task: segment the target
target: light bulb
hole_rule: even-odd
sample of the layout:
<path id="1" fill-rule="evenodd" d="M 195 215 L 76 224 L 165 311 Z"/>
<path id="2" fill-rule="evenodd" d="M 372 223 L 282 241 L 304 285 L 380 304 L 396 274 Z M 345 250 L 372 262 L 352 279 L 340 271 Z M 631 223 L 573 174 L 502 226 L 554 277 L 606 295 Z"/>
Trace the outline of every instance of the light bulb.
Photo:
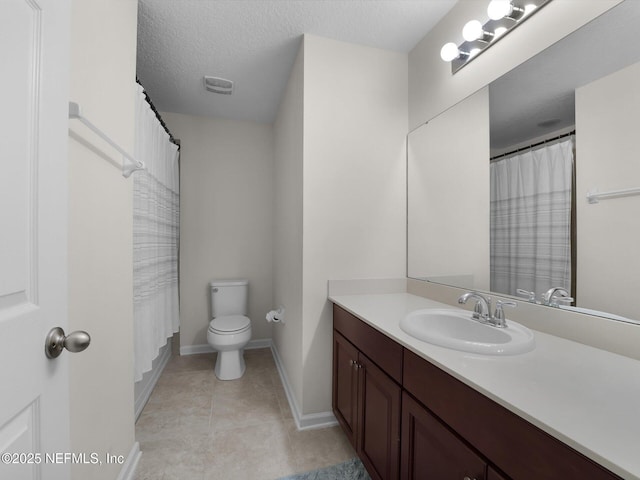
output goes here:
<path id="1" fill-rule="evenodd" d="M 498 20 L 507 16 L 512 12 L 513 8 L 510 0 L 492 0 L 489 4 L 487 9 L 487 13 L 490 19 L 494 20 Z"/>
<path id="2" fill-rule="evenodd" d="M 443 61 L 449 62 L 459 57 L 460 52 L 456 44 L 452 42 L 449 42 L 442 47 L 440 54 Z"/>
<path id="3" fill-rule="evenodd" d="M 467 22 L 463 28 L 462 33 L 465 40 L 470 42 L 481 38 L 484 36 L 484 32 L 483 27 L 480 21 L 476 20 L 472 20 Z"/>
<path id="4" fill-rule="evenodd" d="M 504 34 L 507 30 L 507 28 L 505 27 L 497 27 L 494 32 L 494 37 L 497 38 Z"/>
<path id="5" fill-rule="evenodd" d="M 471 58 L 475 56 L 481 52 L 481 49 L 476 47 L 474 48 L 472 48 L 469 53 L 469 58 Z"/>

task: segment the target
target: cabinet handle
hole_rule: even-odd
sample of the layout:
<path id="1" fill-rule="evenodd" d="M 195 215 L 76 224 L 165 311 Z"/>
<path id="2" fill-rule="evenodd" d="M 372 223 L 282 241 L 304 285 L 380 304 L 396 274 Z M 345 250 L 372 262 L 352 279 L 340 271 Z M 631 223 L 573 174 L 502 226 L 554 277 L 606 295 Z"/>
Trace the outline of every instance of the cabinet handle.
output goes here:
<path id="1" fill-rule="evenodd" d="M 349 360 L 349 362 L 350 366 L 355 367 L 353 368 L 359 369 L 363 367 L 361 364 L 356 361 L 352 360 Z"/>
<path id="2" fill-rule="evenodd" d="M 465 476 L 463 480 L 476 480 L 475 478 L 471 478 L 467 476 Z"/>

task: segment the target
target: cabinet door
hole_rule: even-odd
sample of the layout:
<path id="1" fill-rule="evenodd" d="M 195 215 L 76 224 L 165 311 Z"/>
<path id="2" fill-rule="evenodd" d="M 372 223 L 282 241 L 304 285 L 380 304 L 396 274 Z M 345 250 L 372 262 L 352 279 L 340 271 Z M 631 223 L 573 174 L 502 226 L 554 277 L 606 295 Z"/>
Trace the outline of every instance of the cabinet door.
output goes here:
<path id="1" fill-rule="evenodd" d="M 357 448 L 356 436 L 358 425 L 358 370 L 357 366 L 358 354 L 358 350 L 342 336 L 338 333 L 334 331 L 333 360 L 333 384 L 332 407 L 336 417 L 354 448 Z"/>
<path id="2" fill-rule="evenodd" d="M 360 406 L 361 410 L 358 447 L 357 451 L 373 480 L 398 480 L 399 472 L 401 408 L 401 387 L 397 384 L 369 359 L 360 352 L 358 363 L 360 375 Z"/>
<path id="3" fill-rule="evenodd" d="M 484 460 L 473 451 L 437 419 L 424 407 L 407 394 L 403 392 L 402 409 L 402 472 L 401 479 L 406 480 L 461 480 L 467 478 L 471 480 L 485 480 L 487 466 Z"/>

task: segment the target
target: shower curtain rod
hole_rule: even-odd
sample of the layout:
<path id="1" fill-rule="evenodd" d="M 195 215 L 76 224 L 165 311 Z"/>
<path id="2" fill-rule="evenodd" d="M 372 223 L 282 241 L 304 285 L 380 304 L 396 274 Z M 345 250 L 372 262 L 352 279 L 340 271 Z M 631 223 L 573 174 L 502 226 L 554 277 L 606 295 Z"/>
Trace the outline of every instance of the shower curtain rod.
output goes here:
<path id="1" fill-rule="evenodd" d="M 159 112 L 153 103 L 151 99 L 147 93 L 144 87 L 138 78 L 136 78 L 136 82 L 142 87 L 145 98 L 150 107 L 154 113 L 156 117 L 165 131 L 169 136 L 170 142 L 174 144 L 178 147 L 178 150 L 180 150 L 180 145 L 179 141 L 174 138 L 166 124 L 162 118 Z"/>
<path id="2" fill-rule="evenodd" d="M 519 148 L 512 151 L 501 154 L 490 158 L 490 162 L 497 160 L 504 157 L 512 155 L 516 153 L 534 148 L 538 146 L 564 138 L 570 136 L 575 135 L 576 131 L 572 130 L 570 132 L 563 134 L 535 143 L 531 145 Z"/>

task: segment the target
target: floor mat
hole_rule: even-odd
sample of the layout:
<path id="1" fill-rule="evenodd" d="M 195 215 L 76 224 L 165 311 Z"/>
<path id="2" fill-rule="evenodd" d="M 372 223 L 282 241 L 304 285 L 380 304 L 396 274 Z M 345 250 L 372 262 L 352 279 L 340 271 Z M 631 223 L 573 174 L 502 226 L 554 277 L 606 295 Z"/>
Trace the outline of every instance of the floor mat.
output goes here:
<path id="1" fill-rule="evenodd" d="M 358 458 L 354 458 L 343 463 L 320 469 L 309 472 L 283 477 L 277 480 L 371 480 L 362 463 Z"/>

